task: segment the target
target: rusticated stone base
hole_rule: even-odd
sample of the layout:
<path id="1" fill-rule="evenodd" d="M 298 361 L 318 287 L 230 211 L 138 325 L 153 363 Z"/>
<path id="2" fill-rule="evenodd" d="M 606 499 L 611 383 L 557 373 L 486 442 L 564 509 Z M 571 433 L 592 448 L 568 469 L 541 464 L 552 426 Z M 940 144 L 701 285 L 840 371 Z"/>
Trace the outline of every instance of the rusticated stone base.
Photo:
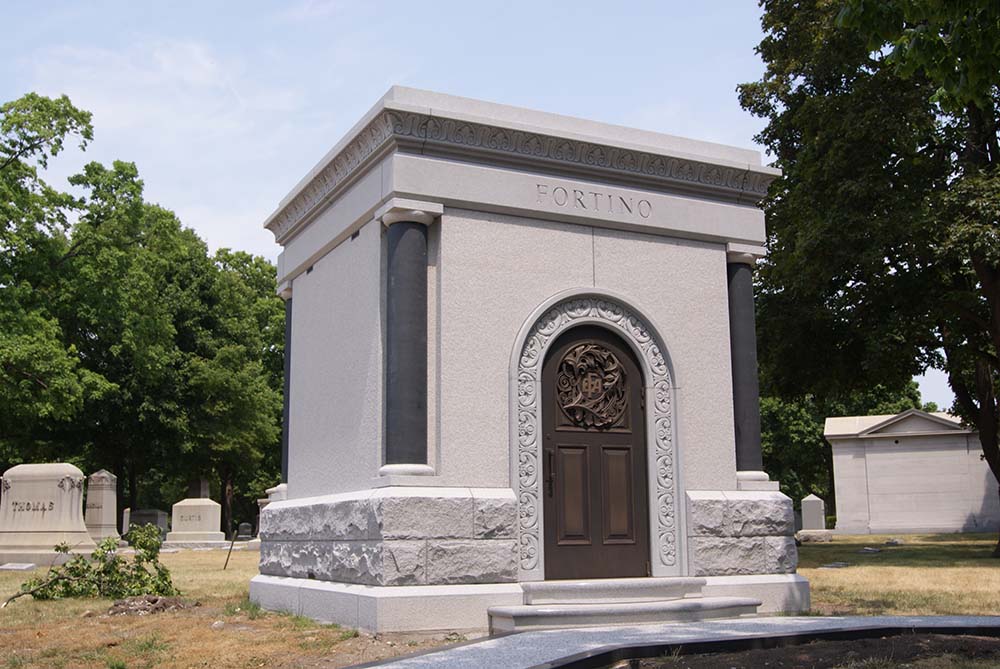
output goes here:
<path id="1" fill-rule="evenodd" d="M 260 573 L 265 575 L 367 585 L 390 586 L 516 582 L 517 575 L 515 528 L 516 504 L 512 490 L 456 488 L 394 487 L 337 495 L 272 502 L 262 511 L 260 523 L 261 554 Z"/>
<path id="2" fill-rule="evenodd" d="M 794 573 L 797 566 L 797 552 L 794 540 L 794 517 L 791 499 L 779 492 L 763 491 L 687 491 L 687 515 L 689 569 L 693 576 L 721 576 Z"/>

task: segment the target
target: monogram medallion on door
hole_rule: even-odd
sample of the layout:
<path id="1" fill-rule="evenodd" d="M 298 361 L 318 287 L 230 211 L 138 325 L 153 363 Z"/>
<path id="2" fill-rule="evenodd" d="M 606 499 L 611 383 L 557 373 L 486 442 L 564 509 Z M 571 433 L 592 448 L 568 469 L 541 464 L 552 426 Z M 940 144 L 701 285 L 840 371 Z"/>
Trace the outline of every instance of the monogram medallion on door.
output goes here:
<path id="1" fill-rule="evenodd" d="M 543 366 L 542 397 L 545 554 L 545 579 L 572 579 L 646 576 L 649 572 L 648 503 L 647 498 L 644 387 L 640 366 L 628 345 L 610 330 L 596 326 L 581 326 L 565 332 L 550 347 Z"/>

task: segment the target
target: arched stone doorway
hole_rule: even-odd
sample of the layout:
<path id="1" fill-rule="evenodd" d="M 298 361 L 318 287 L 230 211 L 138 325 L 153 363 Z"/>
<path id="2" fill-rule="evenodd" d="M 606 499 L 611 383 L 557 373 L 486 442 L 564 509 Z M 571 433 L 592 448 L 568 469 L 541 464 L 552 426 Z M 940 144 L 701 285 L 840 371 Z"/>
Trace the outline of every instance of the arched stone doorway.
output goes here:
<path id="1" fill-rule="evenodd" d="M 616 296 L 585 291 L 558 294 L 538 308 L 519 333 L 511 362 L 511 477 L 518 504 L 519 578 L 523 581 L 545 580 L 545 519 L 543 509 L 544 460 L 542 435 L 544 415 L 542 392 L 543 363 L 552 344 L 566 331 L 582 325 L 596 325 L 615 333 L 631 349 L 642 373 L 645 392 L 645 427 L 650 571 L 653 576 L 683 575 L 683 553 L 679 548 L 680 527 L 678 467 L 674 441 L 673 406 L 673 380 L 661 338 L 641 313 Z"/>

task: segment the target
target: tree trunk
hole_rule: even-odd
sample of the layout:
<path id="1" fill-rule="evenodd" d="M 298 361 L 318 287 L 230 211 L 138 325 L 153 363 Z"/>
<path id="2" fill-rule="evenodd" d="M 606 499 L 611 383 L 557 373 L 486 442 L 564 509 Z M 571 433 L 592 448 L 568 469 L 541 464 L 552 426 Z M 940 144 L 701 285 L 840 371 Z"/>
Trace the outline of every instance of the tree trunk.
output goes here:
<path id="1" fill-rule="evenodd" d="M 137 471 L 134 463 L 129 463 L 128 468 L 129 496 L 129 508 L 134 512 L 137 508 Z"/>
<path id="2" fill-rule="evenodd" d="M 229 467 L 225 467 L 220 474 L 222 506 L 222 518 L 224 531 L 227 539 L 231 539 L 234 530 L 232 517 L 233 487 L 232 473 Z"/>
<path id="3" fill-rule="evenodd" d="M 998 541 L 990 557 L 996 558 L 1000 558 L 1000 536 L 998 536 Z M 998 495 L 1000 495 L 1000 487 L 998 487 Z"/>

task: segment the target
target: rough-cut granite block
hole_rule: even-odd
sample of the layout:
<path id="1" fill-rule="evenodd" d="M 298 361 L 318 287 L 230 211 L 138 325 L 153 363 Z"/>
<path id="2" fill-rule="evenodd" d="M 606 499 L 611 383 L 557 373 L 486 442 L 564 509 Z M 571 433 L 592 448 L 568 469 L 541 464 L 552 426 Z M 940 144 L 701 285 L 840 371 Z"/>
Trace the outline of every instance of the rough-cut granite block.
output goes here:
<path id="1" fill-rule="evenodd" d="M 383 539 L 465 538 L 473 537 L 474 515 L 474 502 L 472 496 L 448 497 L 426 496 L 387 496 L 371 499 L 378 536 Z"/>
<path id="2" fill-rule="evenodd" d="M 474 535 L 476 539 L 489 539 L 512 538 L 516 537 L 517 506 L 515 498 L 477 497 L 475 501 L 475 531 Z"/>
<path id="3" fill-rule="evenodd" d="M 379 584 L 388 586 L 405 585 L 421 585 L 427 583 L 426 575 L 427 541 L 386 541 L 381 544 L 381 576 Z"/>
<path id="4" fill-rule="evenodd" d="M 330 567 L 318 580 L 322 580 L 372 585 L 380 585 L 382 576 L 381 547 L 378 542 L 329 542 L 328 546 L 331 554 Z"/>
<path id="5" fill-rule="evenodd" d="M 794 517 L 791 499 L 779 492 L 765 491 L 689 491 L 687 496 L 689 534 L 695 536 L 739 537 L 762 536 L 792 536 L 794 532 Z"/>
<path id="6" fill-rule="evenodd" d="M 728 511 L 729 503 L 725 496 L 722 492 L 691 491 L 687 492 L 687 521 L 689 534 L 695 536 L 725 536 L 728 529 Z"/>
<path id="7" fill-rule="evenodd" d="M 730 503 L 729 525 L 729 536 L 794 536 L 794 514 L 792 500 L 780 492 L 760 491 L 738 491 L 725 493 Z"/>
<path id="8" fill-rule="evenodd" d="M 765 537 L 765 541 L 767 553 L 767 560 L 771 570 L 769 573 L 793 573 L 796 571 L 798 560 L 797 548 L 793 537 L 787 537 L 777 536 L 775 537 Z"/>
<path id="9" fill-rule="evenodd" d="M 427 584 L 492 583 L 515 582 L 517 578 L 517 543 L 512 540 L 471 540 L 469 541 L 450 541 L 428 542 L 427 557 Z"/>
<path id="10" fill-rule="evenodd" d="M 269 505 L 261 512 L 259 537 L 263 540 L 330 540 L 349 541 L 370 539 L 375 525 L 370 501 L 364 498 L 333 501 L 319 501 L 315 503 L 285 506 Z"/>
<path id="11" fill-rule="evenodd" d="M 768 573 L 764 539 L 760 538 L 692 537 L 689 540 L 690 562 L 696 576 L 761 574 Z"/>
<path id="12" fill-rule="evenodd" d="M 260 573 L 268 575 L 313 579 L 323 579 L 330 573 L 332 556 L 331 546 L 329 542 L 268 542 L 262 541 L 259 566 Z"/>

